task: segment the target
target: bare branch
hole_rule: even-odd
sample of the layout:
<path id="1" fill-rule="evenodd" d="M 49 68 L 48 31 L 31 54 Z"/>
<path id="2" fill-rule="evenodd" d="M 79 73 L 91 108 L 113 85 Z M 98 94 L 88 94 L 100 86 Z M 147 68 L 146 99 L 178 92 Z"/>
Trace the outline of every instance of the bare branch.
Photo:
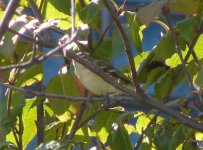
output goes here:
<path id="1" fill-rule="evenodd" d="M 78 33 L 78 31 L 76 31 L 72 38 L 69 40 L 68 40 L 63 44 L 59 46 L 58 46 L 45 54 L 46 55 L 35 57 L 35 59 L 34 60 L 26 62 L 20 64 L 5 66 L 0 67 L 0 70 L 7 70 L 15 68 L 26 68 L 33 65 L 37 63 L 39 63 L 50 57 L 51 55 L 61 50 L 66 46 L 70 44 L 76 40 Z"/>
<path id="2" fill-rule="evenodd" d="M 38 18 L 39 22 L 41 22 L 42 23 L 44 19 L 43 18 L 43 17 L 40 12 L 37 6 L 34 2 L 33 0 L 29 0 L 29 3 L 36 17 Z"/>
<path id="3" fill-rule="evenodd" d="M 17 8 L 20 1 L 21 0 L 10 0 L 5 12 L 1 22 L 0 25 L 0 40 L 1 42 L 2 38 L 6 31 L 7 31 L 9 22 L 14 14 L 16 9 Z"/>
<path id="4" fill-rule="evenodd" d="M 116 106 L 118 104 L 119 104 L 120 101 L 117 101 L 113 102 L 107 105 L 103 105 L 100 109 L 94 112 L 94 113 L 84 120 L 79 124 L 77 129 L 81 128 L 82 126 L 86 124 L 92 119 L 100 113 L 109 108 Z"/>
<path id="5" fill-rule="evenodd" d="M 165 16 L 167 23 L 168 21 L 170 32 L 171 30 L 172 37 L 175 44 L 175 48 L 177 53 L 178 54 L 182 64 L 183 69 L 185 73 L 185 75 L 188 81 L 190 87 L 193 91 L 195 89 L 191 78 L 188 70 L 186 66 L 186 62 L 185 62 L 181 52 L 180 44 L 177 36 L 175 31 L 174 30 L 172 23 L 169 16 L 169 9 L 165 7 L 168 7 L 166 6 L 162 8 L 164 16 Z"/>
<path id="6" fill-rule="evenodd" d="M 107 0 L 103 0 L 104 4 L 108 10 L 114 21 L 122 37 L 124 44 L 126 53 L 128 57 L 128 59 L 132 73 L 133 83 L 136 88 L 137 92 L 142 95 L 143 91 L 140 87 L 139 83 L 137 79 L 136 69 L 133 57 L 131 48 L 129 40 L 125 32 L 125 31 L 117 17 L 116 11 L 115 13 L 113 8 L 112 10 L 112 8 Z"/>
<path id="7" fill-rule="evenodd" d="M 139 150 L 139 148 L 141 144 L 145 134 L 151 126 L 151 125 L 155 123 L 158 116 L 159 116 L 159 112 L 156 113 L 156 114 L 151 120 L 148 124 L 146 128 L 142 131 L 142 133 L 137 141 L 135 146 L 134 149 L 135 150 Z"/>
<path id="8" fill-rule="evenodd" d="M 75 102 L 79 102 L 88 101 L 86 102 L 90 101 L 90 98 L 88 97 L 82 97 L 68 96 L 57 94 L 50 93 L 40 92 L 34 90 L 23 88 L 21 88 L 4 83 L 0 82 L 0 85 L 7 88 L 24 93 L 34 95 L 32 96 L 37 96 L 49 98 L 52 98 L 64 100 Z M 133 98 L 128 96 L 116 96 L 112 97 L 109 97 L 110 101 L 129 101 L 127 102 L 133 101 Z M 98 102 L 101 101 L 105 101 L 104 97 L 91 97 L 91 101 L 94 102 L 94 101 Z"/>

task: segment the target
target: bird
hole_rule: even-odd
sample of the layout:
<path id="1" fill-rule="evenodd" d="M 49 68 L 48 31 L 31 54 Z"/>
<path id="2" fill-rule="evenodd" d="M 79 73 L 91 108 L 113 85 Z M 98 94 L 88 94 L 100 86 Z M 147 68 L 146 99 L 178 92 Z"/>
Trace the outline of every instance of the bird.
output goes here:
<path id="1" fill-rule="evenodd" d="M 112 96 L 116 95 L 120 95 L 124 94 L 123 92 L 104 80 L 104 79 L 95 73 L 93 72 L 88 68 L 87 68 L 82 64 L 81 64 L 74 60 L 71 60 L 74 69 L 74 73 L 79 80 L 87 90 L 96 95 L 108 95 Z M 78 47 L 76 43 L 73 43 L 66 46 L 63 51 L 64 51 L 65 54 L 65 56 L 67 51 L 71 51 L 76 55 L 89 62 L 90 62 L 98 67 L 114 79 L 119 83 L 123 84 L 132 89 L 133 89 L 132 83 L 130 77 L 129 77 L 125 75 L 120 71 L 115 68 L 109 63 L 103 60 L 98 60 L 91 57 L 90 54 L 84 51 L 80 51 L 79 45 Z M 68 36 L 64 36 L 60 41 L 60 45 L 64 43 L 69 37 Z"/>
<path id="2" fill-rule="evenodd" d="M 112 85 L 108 83 L 98 75 L 87 68 L 74 60 L 71 62 L 73 63 L 74 71 L 75 74 L 80 81 L 84 86 L 87 89 L 91 92 L 97 95 L 119 95 L 123 94 L 123 92 Z M 111 64 L 101 60 L 97 60 L 90 58 L 92 57 L 86 57 L 88 56 L 80 52 L 81 53 L 77 53 L 77 55 L 88 61 L 89 61 L 101 69 L 107 74 L 112 77 L 116 81 L 122 84 L 126 85 L 131 88 L 132 88 L 132 86 L 130 78 L 126 76 L 121 72 L 112 66 Z"/>

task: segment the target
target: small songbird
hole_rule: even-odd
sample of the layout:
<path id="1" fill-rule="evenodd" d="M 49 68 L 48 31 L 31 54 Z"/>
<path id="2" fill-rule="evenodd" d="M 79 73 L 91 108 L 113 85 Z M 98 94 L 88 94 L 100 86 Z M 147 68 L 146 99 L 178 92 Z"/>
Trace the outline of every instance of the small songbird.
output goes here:
<path id="1" fill-rule="evenodd" d="M 72 60 L 72 63 L 74 68 L 74 72 L 77 77 L 86 89 L 87 89 L 91 92 L 97 95 L 119 95 L 124 93 L 118 89 L 110 84 L 108 83 L 98 75 L 87 68 L 83 65 L 79 63 L 74 60 Z M 111 76 L 116 81 L 127 86 L 128 87 L 132 89 L 133 87 L 130 78 L 124 75 L 123 73 L 116 69 L 110 64 L 104 61 L 98 60 L 96 60 L 89 56 L 89 54 L 83 51 L 82 52 L 80 51 L 79 50 L 76 44 L 73 43 L 67 46 L 63 49 L 64 53 L 68 52 L 66 51 L 71 51 L 77 55 L 78 56 L 87 61 L 93 63 L 91 64 L 96 66 L 94 67 L 98 67 L 101 69 L 107 74 Z M 63 42 L 67 40 L 67 36 L 66 36 L 60 40 Z"/>
<path id="2" fill-rule="evenodd" d="M 74 67 L 74 70 L 75 74 L 84 86 L 90 91 L 95 94 L 100 95 L 108 95 L 106 94 L 114 95 L 118 95 L 124 93 L 118 89 L 107 82 L 95 73 L 90 70 L 81 64 L 73 60 L 72 62 Z M 92 63 L 101 69 L 107 74 L 109 75 L 118 82 L 132 88 L 131 82 L 130 78 L 129 78 L 123 74 L 123 73 L 116 69 L 111 65 L 103 61 L 100 61 L 91 59 L 91 63 Z M 83 58 L 88 60 L 89 61 L 90 57 L 89 59 L 85 58 L 87 57 L 81 53 L 78 53 L 76 54 Z"/>

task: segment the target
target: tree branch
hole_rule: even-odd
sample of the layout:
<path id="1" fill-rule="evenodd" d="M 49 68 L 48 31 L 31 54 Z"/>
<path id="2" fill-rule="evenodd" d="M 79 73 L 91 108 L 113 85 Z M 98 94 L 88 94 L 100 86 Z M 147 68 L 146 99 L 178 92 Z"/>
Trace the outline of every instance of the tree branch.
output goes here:
<path id="1" fill-rule="evenodd" d="M 75 102 L 81 102 L 86 101 L 86 102 L 90 101 L 90 97 L 82 97 L 68 96 L 57 94 L 50 93 L 40 92 L 37 91 L 24 88 L 21 88 L 0 82 L 0 86 L 1 86 L 17 91 L 27 94 L 32 94 L 30 95 L 37 96 L 51 98 L 59 99 Z M 128 96 L 116 96 L 112 97 L 109 97 L 110 101 L 121 101 L 132 102 L 133 100 L 133 98 Z M 105 98 L 103 97 L 91 97 L 91 101 L 94 102 L 105 101 Z"/>
<path id="2" fill-rule="evenodd" d="M 125 31 L 117 17 L 117 14 L 115 13 L 113 8 L 112 8 L 107 0 L 103 0 L 104 4 L 112 17 L 122 37 L 124 44 L 126 53 L 128 57 L 128 59 L 132 73 L 133 83 L 138 93 L 141 94 L 143 93 L 143 91 L 140 87 L 139 83 L 137 79 L 136 69 L 134 61 L 132 52 L 130 43 L 128 38 L 125 32 Z"/>
<path id="3" fill-rule="evenodd" d="M 35 58 L 34 60 L 26 62 L 19 64 L 4 66 L 0 67 L 0 70 L 7 70 L 15 68 L 26 68 L 33 65 L 37 63 L 39 63 L 50 57 L 51 55 L 61 50 L 66 46 L 70 44 L 76 40 L 78 33 L 78 31 L 76 31 L 72 38 L 69 40 L 68 40 L 63 44 L 59 46 L 58 46 L 55 48 L 46 53 L 45 55 L 36 57 Z"/>
<path id="4" fill-rule="evenodd" d="M 15 11 L 17 8 L 20 1 L 21 0 L 10 0 L 5 12 L 1 22 L 0 25 L 0 41 L 1 41 L 3 36 L 7 30 L 8 28 L 9 22 L 13 16 L 15 12 Z"/>
<path id="5" fill-rule="evenodd" d="M 169 9 L 167 7 L 169 6 L 165 6 L 162 8 L 163 12 L 163 13 L 167 22 L 168 22 L 170 31 L 171 31 L 172 37 L 175 44 L 175 48 L 177 53 L 178 54 L 182 64 L 183 69 L 185 73 L 185 75 L 188 81 L 190 87 L 193 91 L 195 89 L 191 78 L 188 70 L 186 66 L 186 62 L 185 62 L 181 52 L 181 50 L 178 38 L 175 31 L 174 30 L 174 29 L 169 16 Z"/>

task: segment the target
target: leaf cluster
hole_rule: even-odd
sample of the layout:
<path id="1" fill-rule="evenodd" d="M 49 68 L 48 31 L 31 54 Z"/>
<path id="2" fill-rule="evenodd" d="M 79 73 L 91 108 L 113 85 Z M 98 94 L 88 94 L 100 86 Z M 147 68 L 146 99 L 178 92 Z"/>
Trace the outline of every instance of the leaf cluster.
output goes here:
<path id="1" fill-rule="evenodd" d="M 178 149 L 196 149 L 201 148 L 203 137 L 203 128 L 198 126 L 202 121 L 200 114 L 203 106 L 202 102 L 203 72 L 202 66 L 203 62 L 203 33 L 203 0 L 179 0 L 157 1 L 142 7 L 135 11 L 125 10 L 124 8 L 128 4 L 118 5 L 112 0 L 76 0 L 74 5 L 68 0 L 20 0 L 18 5 L 14 5 L 10 8 L 0 1 L 0 14 L 1 22 L 7 22 L 8 26 L 0 25 L 0 86 L 5 89 L 3 98 L 0 102 L 0 149 L 23 149 L 32 147 L 40 150 L 51 149 L 88 149 L 92 148 L 120 150 L 145 149 L 171 150 Z M 85 88 L 74 73 L 70 58 L 62 52 L 64 41 L 63 35 L 73 40 L 67 45 L 83 52 L 88 53 L 92 59 L 112 63 L 117 58 L 122 57 L 122 61 L 118 61 L 114 66 L 130 79 L 137 89 L 124 92 L 125 96 L 110 97 L 107 102 L 103 96 L 96 96 Z M 159 42 L 151 50 L 144 50 L 143 45 L 144 33 L 153 23 L 164 29 Z M 59 73 L 50 79 L 45 86 L 44 82 L 48 71 L 43 65 L 46 60 L 53 60 L 55 64 L 59 60 L 65 61 L 59 70 L 51 70 Z M 183 82 L 191 88 L 191 93 L 174 100 L 172 96 L 175 89 Z M 172 24 L 171 15 L 178 14 L 183 16 L 179 22 Z M 107 13 L 114 19 L 105 24 L 103 13 Z M 5 17 L 10 9 L 16 10 L 11 19 Z M 153 93 L 149 96 L 148 91 L 153 87 Z M 75 29 L 78 29 L 77 35 L 73 38 Z M 162 116 L 165 112 L 169 117 Z M 25 13 L 28 9 L 31 14 Z M 135 142 L 135 137 L 140 137 Z M 124 16 L 125 22 L 121 21 Z M 135 100 L 136 94 L 139 99 Z M 119 86 L 115 88 L 122 90 Z M 71 13 L 71 9 L 76 12 Z M 132 110 L 128 109 L 132 105 Z M 199 114 L 194 116 L 194 112 Z M 34 144 L 30 144 L 37 140 Z"/>

